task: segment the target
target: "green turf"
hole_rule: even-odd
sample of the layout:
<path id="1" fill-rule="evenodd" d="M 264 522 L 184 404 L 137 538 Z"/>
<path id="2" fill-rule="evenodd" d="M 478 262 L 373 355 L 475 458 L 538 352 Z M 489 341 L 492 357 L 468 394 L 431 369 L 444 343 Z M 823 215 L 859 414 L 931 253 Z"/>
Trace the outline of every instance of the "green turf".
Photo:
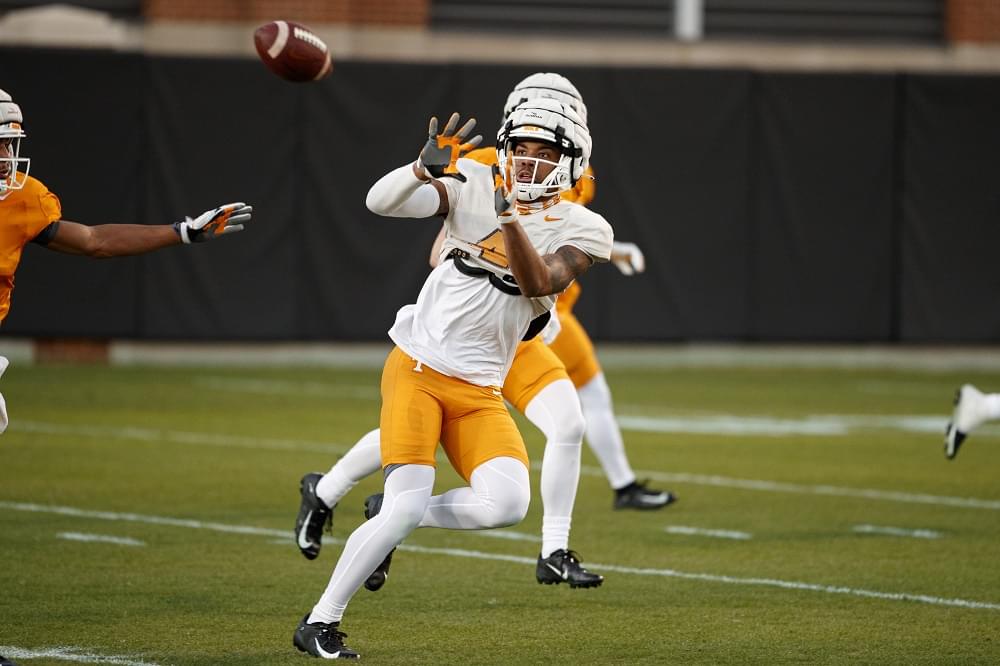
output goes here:
<path id="1" fill-rule="evenodd" d="M 532 564 L 445 554 L 432 549 L 450 548 L 533 559 L 539 546 L 532 542 L 437 530 L 418 530 L 406 543 L 429 550 L 397 553 L 388 585 L 379 593 L 358 592 L 342 626 L 367 664 L 545 664 L 1000 663 L 1000 438 L 990 429 L 971 436 L 955 462 L 943 459 L 940 435 L 867 425 L 843 435 L 755 436 L 625 431 L 632 466 L 679 494 L 680 502 L 659 513 L 616 512 L 592 454 L 586 450 L 571 542 L 591 568 L 607 574 L 605 586 L 591 591 L 537 585 Z M 378 421 L 377 370 L 13 366 L 1 387 L 13 421 L 0 446 L 0 645 L 38 651 L 62 646 L 162 665 L 311 664 L 290 645 L 295 624 L 323 591 L 340 547 L 329 542 L 317 562 L 304 561 L 292 542 L 265 530 L 291 535 L 303 472 L 328 469 L 337 456 Z M 955 386 L 970 379 L 985 389 L 1000 390 L 1000 374 L 771 369 L 609 370 L 620 416 L 656 418 L 765 417 L 796 420 L 818 415 L 937 416 L 943 429 Z M 263 528 L 263 534 L 234 534 L 183 526 L 55 513 L 51 506 Z M 381 485 L 374 477 L 361 483 L 338 507 L 333 539 L 344 539 L 361 519 L 362 499 Z M 667 533 L 668 525 L 750 532 L 748 541 Z M 147 544 L 139 547 L 58 539 L 63 531 L 132 538 Z M 935 530 L 937 539 L 856 533 L 855 525 Z M 532 509 L 515 533 L 537 534 L 542 520 L 535 471 Z M 519 417 L 533 461 L 541 458 L 542 438 Z M 925 596 L 926 600 L 863 597 L 867 592 Z M 440 490 L 458 482 L 445 464 L 437 481 Z M 928 496 L 926 503 L 889 498 L 891 492 Z M 987 603 L 989 609 L 947 605 L 948 599 Z M 69 663 L 42 657 L 17 660 L 33 665 Z M 948 505 L 948 497 L 977 499 L 980 505 Z M 44 511 L 18 510 L 13 503 L 41 505 Z M 876 491 L 869 499 L 850 494 L 850 489 Z M 750 480 L 766 484 L 758 489 L 739 486 Z M 787 589 L 767 580 L 800 584 Z"/>

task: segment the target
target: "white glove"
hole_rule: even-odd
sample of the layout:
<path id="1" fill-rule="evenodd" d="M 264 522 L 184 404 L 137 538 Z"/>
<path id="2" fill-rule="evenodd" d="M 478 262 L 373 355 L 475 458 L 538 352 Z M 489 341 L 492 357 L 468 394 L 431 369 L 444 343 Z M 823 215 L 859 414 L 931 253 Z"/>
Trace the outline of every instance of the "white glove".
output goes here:
<path id="1" fill-rule="evenodd" d="M 4 433 L 8 425 L 8 418 L 5 401 L 1 393 L 0 396 L 0 434 Z M 9 362 L 7 358 L 0 356 L 0 376 L 2 376 L 9 364 Z"/>
<path id="2" fill-rule="evenodd" d="M 635 274 L 644 272 L 645 268 L 645 264 L 644 255 L 635 243 L 614 241 L 613 245 L 611 261 L 623 275 L 630 276 Z"/>
<path id="3" fill-rule="evenodd" d="M 250 219 L 252 214 L 252 207 L 241 202 L 227 204 L 205 212 L 195 218 L 186 217 L 185 221 L 174 224 L 174 228 L 185 244 L 208 241 L 220 236 L 244 230 L 244 223 Z"/>

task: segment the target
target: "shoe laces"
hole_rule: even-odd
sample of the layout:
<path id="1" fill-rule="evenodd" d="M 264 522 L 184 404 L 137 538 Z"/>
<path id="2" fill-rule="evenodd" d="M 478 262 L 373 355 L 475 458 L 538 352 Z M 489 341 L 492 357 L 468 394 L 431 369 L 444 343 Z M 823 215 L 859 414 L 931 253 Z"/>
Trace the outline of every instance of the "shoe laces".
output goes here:
<path id="1" fill-rule="evenodd" d="M 346 633 L 340 631 L 338 627 L 332 624 L 328 624 L 319 630 L 318 634 L 321 639 L 323 646 L 344 647 L 343 639 L 347 637 Z"/>
<path id="2" fill-rule="evenodd" d="M 579 554 L 573 550 L 565 550 L 564 558 L 569 560 L 571 563 L 579 565 L 581 561 Z"/>

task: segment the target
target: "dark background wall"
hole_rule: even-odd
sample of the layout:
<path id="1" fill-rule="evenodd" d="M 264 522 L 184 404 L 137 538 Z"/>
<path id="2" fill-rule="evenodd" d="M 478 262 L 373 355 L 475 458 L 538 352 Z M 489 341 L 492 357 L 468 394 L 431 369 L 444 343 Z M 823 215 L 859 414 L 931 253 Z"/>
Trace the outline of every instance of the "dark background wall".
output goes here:
<path id="1" fill-rule="evenodd" d="M 414 300 L 427 267 L 427 252 L 439 225 L 434 221 L 382 219 L 365 210 L 365 193 L 381 174 L 414 158 L 423 142 L 427 118 L 457 110 L 476 117 L 490 142 L 508 89 L 532 71 L 556 69 L 575 82 L 589 105 L 598 193 L 593 208 L 611 220 L 618 239 L 636 242 L 647 255 L 648 271 L 631 279 L 604 265 L 585 275 L 578 313 L 597 340 L 670 340 L 989 342 L 1000 340 L 1000 186 L 1000 77 L 752 72 L 748 71 L 494 66 L 338 62 L 330 80 L 300 86 L 279 81 L 254 60 L 167 58 L 85 51 L 0 49 L 0 83 L 22 106 L 29 138 L 21 150 L 32 158 L 32 172 L 62 198 L 65 218 L 92 224 L 111 222 L 169 223 L 228 201 L 245 200 L 256 206 L 252 229 L 221 242 L 162 251 L 142 257 L 95 261 L 28 246 L 4 334 L 208 340 L 383 340 L 398 306 Z"/>

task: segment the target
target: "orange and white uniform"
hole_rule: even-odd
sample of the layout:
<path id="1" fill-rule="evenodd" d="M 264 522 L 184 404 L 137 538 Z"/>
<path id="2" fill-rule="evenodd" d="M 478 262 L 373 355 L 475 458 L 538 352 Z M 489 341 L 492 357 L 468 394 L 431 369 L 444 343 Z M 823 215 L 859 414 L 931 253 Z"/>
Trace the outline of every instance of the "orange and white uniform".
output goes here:
<path id="1" fill-rule="evenodd" d="M 577 388 L 584 385 L 599 373 L 600 369 L 593 343 L 572 311 L 581 291 L 579 283 L 575 281 L 556 300 L 556 311 L 561 329 L 557 337 L 547 346 L 540 335 L 529 341 L 522 342 L 518 348 L 511 368 L 503 386 L 503 394 L 506 400 L 523 413 L 525 408 L 543 387 L 560 378 L 569 378 Z M 588 166 L 583 177 L 579 179 L 573 189 L 562 192 L 559 197 L 563 200 L 585 206 L 592 201 L 595 193 L 592 168 Z M 485 147 L 469 152 L 466 157 L 490 166 L 497 164 L 497 153 L 493 147 Z"/>
<path id="2" fill-rule="evenodd" d="M 8 191 L 0 197 L 0 322 L 5 319 L 10 309 L 15 275 L 25 245 L 33 241 L 46 244 L 53 236 L 62 213 L 59 198 L 35 178 L 27 176 L 23 188 Z"/>
<path id="3" fill-rule="evenodd" d="M 526 298 L 502 292 L 489 281 L 464 274 L 447 257 L 453 249 L 467 254 L 465 262 L 500 277 L 511 275 L 504 250 L 502 234 L 493 211 L 494 184 L 492 170 L 479 162 L 461 158 L 457 166 L 468 182 L 442 178 L 450 202 L 440 263 L 428 276 L 415 304 L 402 307 L 389 334 L 403 354 L 391 354 L 383 380 L 382 465 L 414 463 L 432 465 L 437 438 L 464 478 L 485 460 L 502 455 L 528 461 L 522 441 L 503 405 L 501 392 L 520 341 L 532 319 L 552 309 L 554 297 Z M 520 213 L 520 223 L 540 255 L 549 254 L 564 246 L 575 246 L 599 262 L 610 259 L 613 235 L 610 225 L 600 215 L 565 200 L 541 210 Z M 462 411 L 466 392 L 484 388 L 481 405 L 494 404 L 488 415 Z M 413 410 L 413 400 L 423 394 L 434 394 L 443 421 L 425 409 Z M 421 386 L 433 378 L 437 390 L 430 391 Z M 448 399 L 452 394 L 458 396 L 454 413 Z M 465 426 L 455 429 L 449 422 L 458 418 Z M 427 367 L 433 373 L 420 377 Z"/>

